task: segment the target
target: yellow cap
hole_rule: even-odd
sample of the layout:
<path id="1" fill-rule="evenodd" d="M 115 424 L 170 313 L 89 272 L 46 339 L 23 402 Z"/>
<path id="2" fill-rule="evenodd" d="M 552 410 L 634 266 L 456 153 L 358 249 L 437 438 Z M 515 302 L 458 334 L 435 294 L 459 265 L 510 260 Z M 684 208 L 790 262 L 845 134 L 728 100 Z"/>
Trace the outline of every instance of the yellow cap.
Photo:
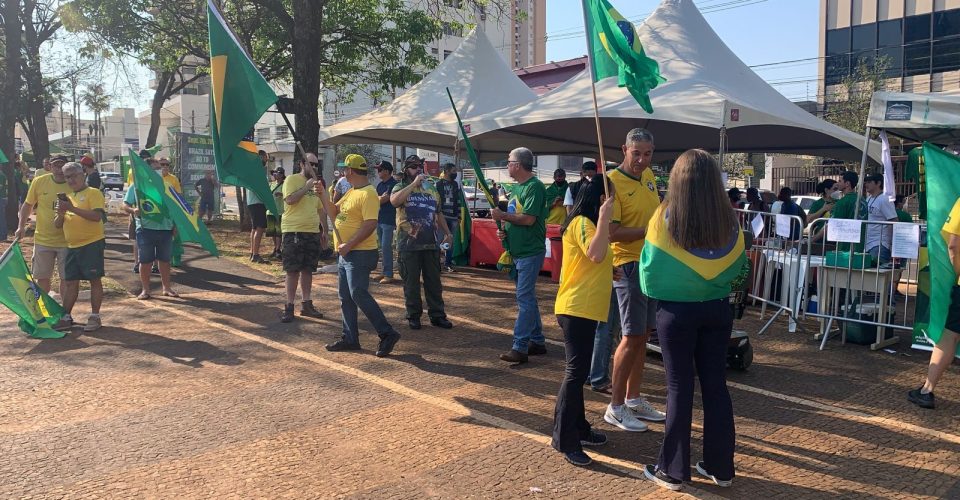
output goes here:
<path id="1" fill-rule="evenodd" d="M 346 168 L 348 168 L 360 171 L 367 171 L 367 165 L 366 161 L 363 156 L 356 154 L 350 154 L 345 157 L 344 163 Z"/>

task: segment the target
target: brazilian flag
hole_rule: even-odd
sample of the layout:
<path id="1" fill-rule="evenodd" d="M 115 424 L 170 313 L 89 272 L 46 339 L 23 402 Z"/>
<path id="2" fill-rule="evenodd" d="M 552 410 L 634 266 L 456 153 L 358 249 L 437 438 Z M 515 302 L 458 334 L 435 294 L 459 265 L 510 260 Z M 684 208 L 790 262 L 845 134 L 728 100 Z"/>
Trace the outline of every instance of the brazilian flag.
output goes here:
<path id="1" fill-rule="evenodd" d="M 634 25 L 613 8 L 607 0 L 583 0 L 588 44 L 592 75 L 594 82 L 617 76 L 619 87 L 626 87 L 642 108 L 649 113 L 653 113 L 653 108 L 648 93 L 659 84 L 666 81 L 660 74 L 657 62 L 647 57 L 638 36 Z"/>
<path id="2" fill-rule="evenodd" d="M 739 229 L 727 248 L 710 252 L 684 249 L 676 245 L 668 230 L 662 204 L 651 218 L 640 260 L 640 283 L 644 294 L 653 298 L 671 301 L 696 302 L 720 299 L 730 295 L 733 283 L 741 273 L 746 259 L 743 233 Z"/>
<path id="3" fill-rule="evenodd" d="M 241 46 L 221 15 L 213 0 L 208 0 L 208 17 L 211 83 L 211 128 L 218 174 L 223 183 L 243 187 L 255 193 L 273 215 L 280 215 L 270 190 L 264 168 L 252 139 L 252 129 L 264 112 L 278 101 L 278 97 Z"/>
<path id="4" fill-rule="evenodd" d="M 1 149 L 0 152 L 0 164 L 7 163 L 9 162 L 8 158 L 5 155 Z"/>
<path id="5" fill-rule="evenodd" d="M 456 265 L 463 266 L 469 264 L 469 249 L 472 226 L 472 222 L 467 202 L 463 190 L 459 189 L 460 199 L 460 214 L 459 225 L 454 235 L 452 248 L 453 254 L 453 261 Z"/>
<path id="6" fill-rule="evenodd" d="M 48 339 L 63 338 L 65 333 L 53 330 L 53 325 L 60 321 L 65 312 L 63 308 L 37 285 L 30 272 L 22 253 L 19 242 L 14 242 L 0 257 L 0 302 L 20 318 L 18 325 L 21 330 L 33 338 Z"/>
<path id="7" fill-rule="evenodd" d="M 203 222 L 199 218 L 192 207 L 174 187 L 164 182 L 160 174 L 149 167 L 134 151 L 130 150 L 129 158 L 134 172 L 134 187 L 140 210 L 140 216 L 142 220 L 151 220 L 157 223 L 161 223 L 167 219 L 172 220 L 177 229 L 179 237 L 183 242 L 194 242 L 199 244 L 213 256 L 218 256 L 219 252 L 213 239 Z"/>
<path id="8" fill-rule="evenodd" d="M 957 232 L 957 221 L 960 216 L 960 173 L 960 157 L 946 152 L 933 144 L 923 143 L 923 149 L 926 177 L 929 272 L 929 322 L 925 335 L 935 344 L 941 337 L 951 303 L 951 289 L 958 281 L 949 256 L 948 247 L 950 235 Z"/>

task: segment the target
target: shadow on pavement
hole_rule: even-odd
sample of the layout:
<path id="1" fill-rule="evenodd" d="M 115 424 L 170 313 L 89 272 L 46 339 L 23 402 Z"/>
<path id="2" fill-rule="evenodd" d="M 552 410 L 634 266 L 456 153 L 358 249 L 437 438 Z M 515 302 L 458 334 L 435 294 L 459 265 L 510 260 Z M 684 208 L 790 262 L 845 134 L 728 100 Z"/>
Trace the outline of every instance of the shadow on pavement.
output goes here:
<path id="1" fill-rule="evenodd" d="M 162 357 L 174 363 L 181 364 L 195 368 L 202 368 L 205 362 L 225 366 L 238 366 L 244 362 L 235 352 L 227 351 L 207 342 L 202 341 L 173 339 L 158 335 L 123 328 L 107 327 L 94 332 L 84 332 L 74 329 L 68 336 L 53 342 L 41 342 L 26 354 L 31 355 L 44 355 L 73 352 L 79 354 L 81 350 L 93 347 L 112 346 L 143 351 Z M 88 343 L 81 341 L 81 337 L 99 340 Z"/>

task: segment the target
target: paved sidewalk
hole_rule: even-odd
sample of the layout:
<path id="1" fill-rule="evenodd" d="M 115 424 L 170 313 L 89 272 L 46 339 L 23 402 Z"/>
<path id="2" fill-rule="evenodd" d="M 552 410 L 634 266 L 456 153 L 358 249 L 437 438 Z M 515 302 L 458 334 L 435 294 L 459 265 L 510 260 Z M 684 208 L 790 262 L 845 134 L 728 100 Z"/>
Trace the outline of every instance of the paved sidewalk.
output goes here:
<path id="1" fill-rule="evenodd" d="M 315 301 L 328 319 L 278 323 L 282 287 L 275 278 L 229 260 L 204 258 L 190 248 L 184 271 L 173 276 L 182 299 L 114 300 L 104 305 L 104 329 L 90 334 L 75 330 L 65 339 L 37 341 L 18 333 L 11 313 L 0 317 L 0 497 L 217 497 L 514 498 L 521 496 L 560 498 L 673 497 L 638 476 L 639 466 L 655 459 L 663 427 L 655 423 L 647 433 L 629 434 L 610 428 L 601 418 L 606 399 L 587 390 L 587 417 L 612 440 L 590 468 L 571 467 L 549 445 L 554 402 L 563 368 L 561 337 L 550 307 L 557 287 L 544 279 L 540 284 L 540 306 L 550 343 L 547 355 L 515 368 L 498 361 L 497 355 L 508 348 L 515 309 L 510 283 L 498 272 L 470 269 L 444 276 L 446 306 L 457 328 L 411 331 L 404 326 L 401 287 L 373 285 L 375 296 L 403 337 L 392 358 L 374 358 L 376 338 L 363 320 L 362 353 L 327 353 L 322 346 L 340 332 L 335 276 L 315 276 Z M 753 339 L 758 357 L 749 371 L 728 373 L 738 423 L 737 478 L 732 489 L 721 489 L 696 478 L 684 491 L 696 497 L 751 498 L 793 497 L 960 498 L 960 378 L 952 368 L 938 393 L 940 409 L 926 412 L 904 402 L 905 391 L 919 382 L 926 355 L 896 356 L 832 342 L 826 351 L 778 323 L 767 335 Z M 125 243 L 110 237 L 108 273 L 136 293 L 139 287 L 121 250 Z M 661 362 L 651 355 L 646 372 L 650 400 L 662 409 L 665 395 Z M 754 331 L 762 324 L 753 309 L 739 326 Z M 699 426 L 692 441 L 694 461 L 699 455 Z"/>

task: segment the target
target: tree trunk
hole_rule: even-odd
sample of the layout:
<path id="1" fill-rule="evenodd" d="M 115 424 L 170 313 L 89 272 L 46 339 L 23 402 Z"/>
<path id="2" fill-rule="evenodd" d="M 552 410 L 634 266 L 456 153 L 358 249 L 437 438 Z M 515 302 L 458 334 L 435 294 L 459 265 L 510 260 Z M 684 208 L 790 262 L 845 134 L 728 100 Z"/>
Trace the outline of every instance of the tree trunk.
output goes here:
<path id="1" fill-rule="evenodd" d="M 240 223 L 240 228 L 241 232 L 249 232 L 251 229 L 251 224 L 249 220 L 246 204 L 245 190 L 239 186 L 235 186 L 236 199 L 238 206 L 238 215 Z"/>
<path id="2" fill-rule="evenodd" d="M 321 84 L 318 68 L 322 59 L 322 52 L 316 49 L 322 42 L 323 4 L 312 0 L 293 0 L 294 23 L 292 49 L 293 71 L 293 90 L 295 105 L 296 129 L 306 152 L 318 152 L 319 126 L 318 108 Z"/>
<path id="3" fill-rule="evenodd" d="M 174 78 L 174 72 L 161 72 L 157 81 L 157 85 L 151 106 L 151 122 L 146 141 L 142 148 L 144 149 L 152 147 L 156 144 L 160 126 L 161 112 L 169 91 L 169 88 Z"/>
<path id="4" fill-rule="evenodd" d="M 17 197 L 8 195 L 14 185 L 14 169 L 12 161 L 15 157 L 15 148 L 16 100 L 10 96 L 20 96 L 21 74 L 21 55 L 22 31 L 20 13 L 20 1 L 6 0 L 3 4 L 3 24 L 5 43 L 5 59 L 3 95 L 8 97 L 0 100 L 0 148 L 10 161 L 2 166 L 3 172 L 7 179 L 8 193 L 2 193 L 6 198 L 6 220 L 8 227 L 16 227 L 18 203 Z"/>
<path id="5" fill-rule="evenodd" d="M 26 58 L 23 62 L 23 74 L 28 100 L 25 121 L 29 122 L 31 148 L 34 153 L 35 158 L 46 158 L 49 154 L 49 134 L 47 125 L 44 99 L 45 93 L 40 61 L 40 46 L 43 42 L 39 38 L 35 27 L 30 21 L 24 24 L 24 38 L 25 44 L 23 48 L 26 54 Z M 28 2 L 24 7 L 23 19 L 32 20 L 36 6 L 36 2 Z"/>

